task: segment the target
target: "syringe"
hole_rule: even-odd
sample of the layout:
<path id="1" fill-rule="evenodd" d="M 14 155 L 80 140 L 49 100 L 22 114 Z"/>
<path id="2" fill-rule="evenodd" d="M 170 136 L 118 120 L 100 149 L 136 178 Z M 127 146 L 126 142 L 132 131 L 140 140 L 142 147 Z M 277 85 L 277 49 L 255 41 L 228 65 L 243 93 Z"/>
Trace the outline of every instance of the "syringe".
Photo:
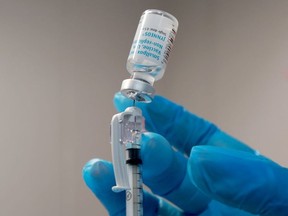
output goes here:
<path id="1" fill-rule="evenodd" d="M 116 184 L 112 189 L 113 191 L 118 192 L 126 190 L 126 216 L 143 216 L 143 209 L 142 204 L 143 200 L 142 181 L 141 167 L 142 161 L 140 157 L 141 139 L 141 134 L 143 130 L 144 126 L 143 125 L 144 123 L 141 110 L 139 108 L 132 106 L 134 107 L 128 107 L 124 112 L 114 115 L 112 119 L 111 126 L 111 133 L 112 155 Z"/>

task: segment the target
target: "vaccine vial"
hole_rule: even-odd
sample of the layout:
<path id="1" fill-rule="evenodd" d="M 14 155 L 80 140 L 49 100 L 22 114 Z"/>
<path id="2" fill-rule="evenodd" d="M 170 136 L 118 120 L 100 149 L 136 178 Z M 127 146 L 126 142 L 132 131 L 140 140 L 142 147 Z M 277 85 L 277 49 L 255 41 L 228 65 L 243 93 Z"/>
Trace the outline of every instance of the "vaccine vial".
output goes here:
<path id="1" fill-rule="evenodd" d="M 176 18 L 170 14 L 166 12 L 158 10 L 153 9 L 144 11 L 141 17 L 139 23 L 132 45 L 128 58 L 127 63 L 127 71 L 137 78 L 139 77 L 147 81 L 152 84 L 156 80 L 161 79 L 164 73 L 173 44 L 176 34 L 178 26 L 178 22 Z"/>
<path id="2" fill-rule="evenodd" d="M 176 34 L 177 33 L 178 23 L 177 19 L 172 15 L 164 11 L 153 9 L 151 9 L 144 11 L 141 17 L 139 23 L 127 60 L 127 70 L 131 75 L 131 79 L 125 80 L 123 81 L 121 90 L 124 95 L 130 98 L 138 101 L 149 102 L 153 96 L 154 92 L 153 83 L 162 78 L 164 74 L 170 53 L 174 43 Z"/>

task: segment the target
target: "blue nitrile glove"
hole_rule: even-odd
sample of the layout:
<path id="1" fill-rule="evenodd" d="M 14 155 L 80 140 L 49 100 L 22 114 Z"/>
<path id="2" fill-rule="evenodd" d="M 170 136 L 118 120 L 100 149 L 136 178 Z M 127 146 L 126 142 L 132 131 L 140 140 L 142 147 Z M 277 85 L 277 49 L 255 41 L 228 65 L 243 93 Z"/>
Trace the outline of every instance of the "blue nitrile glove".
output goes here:
<path id="1" fill-rule="evenodd" d="M 143 180 L 153 193 L 144 192 L 144 216 L 151 216 L 161 215 L 165 216 L 176 215 L 217 216 L 250 216 L 254 215 L 273 216 L 288 216 L 288 170 L 268 159 L 258 154 L 252 149 L 239 141 L 228 135 L 212 124 L 190 113 L 182 107 L 173 103 L 162 97 L 156 96 L 151 104 L 136 104 L 142 109 L 146 122 L 146 128 L 149 132 L 143 134 L 141 154 L 143 165 Z M 83 169 L 83 176 L 87 185 L 106 208 L 110 215 L 125 215 L 125 193 L 113 193 L 111 189 L 115 184 L 112 163 L 103 160 L 95 159 L 87 163 Z M 119 112 L 132 105 L 131 100 L 125 98 L 119 92 L 114 99 L 115 105 Z M 164 198 L 179 207 L 177 208 L 166 202 Z"/>

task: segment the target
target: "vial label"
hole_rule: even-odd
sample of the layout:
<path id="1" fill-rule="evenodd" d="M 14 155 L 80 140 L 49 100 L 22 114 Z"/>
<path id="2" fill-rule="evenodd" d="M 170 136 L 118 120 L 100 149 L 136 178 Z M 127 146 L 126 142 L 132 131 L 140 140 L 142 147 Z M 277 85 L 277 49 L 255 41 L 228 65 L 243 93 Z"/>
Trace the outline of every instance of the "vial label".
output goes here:
<path id="1" fill-rule="evenodd" d="M 163 64 L 166 64 L 168 61 L 169 54 L 172 48 L 174 39 L 176 34 L 176 32 L 173 28 L 170 32 L 165 32 L 156 28 L 150 27 L 143 27 L 141 31 L 140 39 L 138 36 L 133 42 L 129 57 L 135 56 L 133 57 L 137 57 L 140 59 L 145 58 L 146 60 L 146 57 L 151 59 L 151 61 Z"/>
<path id="2" fill-rule="evenodd" d="M 128 57 L 128 61 L 127 68 L 129 72 L 147 72 L 157 80 L 162 77 L 175 39 L 177 29 L 177 25 L 174 24 L 174 21 L 167 17 L 162 14 L 151 13 L 149 14 L 143 14 L 141 18 L 134 38 L 130 52 Z"/>

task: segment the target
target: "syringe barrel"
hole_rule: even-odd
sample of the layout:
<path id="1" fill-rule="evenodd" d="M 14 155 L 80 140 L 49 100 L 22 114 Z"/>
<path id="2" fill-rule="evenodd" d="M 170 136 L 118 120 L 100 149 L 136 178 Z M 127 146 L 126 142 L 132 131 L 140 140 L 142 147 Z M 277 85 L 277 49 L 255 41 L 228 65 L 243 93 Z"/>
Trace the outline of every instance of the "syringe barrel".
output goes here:
<path id="1" fill-rule="evenodd" d="M 127 149 L 129 156 L 128 156 L 126 161 L 127 167 L 127 171 L 129 182 L 130 188 L 126 190 L 126 216 L 143 216 L 143 197 L 142 176 L 142 168 L 141 164 L 142 162 L 140 156 L 140 149 Z"/>

